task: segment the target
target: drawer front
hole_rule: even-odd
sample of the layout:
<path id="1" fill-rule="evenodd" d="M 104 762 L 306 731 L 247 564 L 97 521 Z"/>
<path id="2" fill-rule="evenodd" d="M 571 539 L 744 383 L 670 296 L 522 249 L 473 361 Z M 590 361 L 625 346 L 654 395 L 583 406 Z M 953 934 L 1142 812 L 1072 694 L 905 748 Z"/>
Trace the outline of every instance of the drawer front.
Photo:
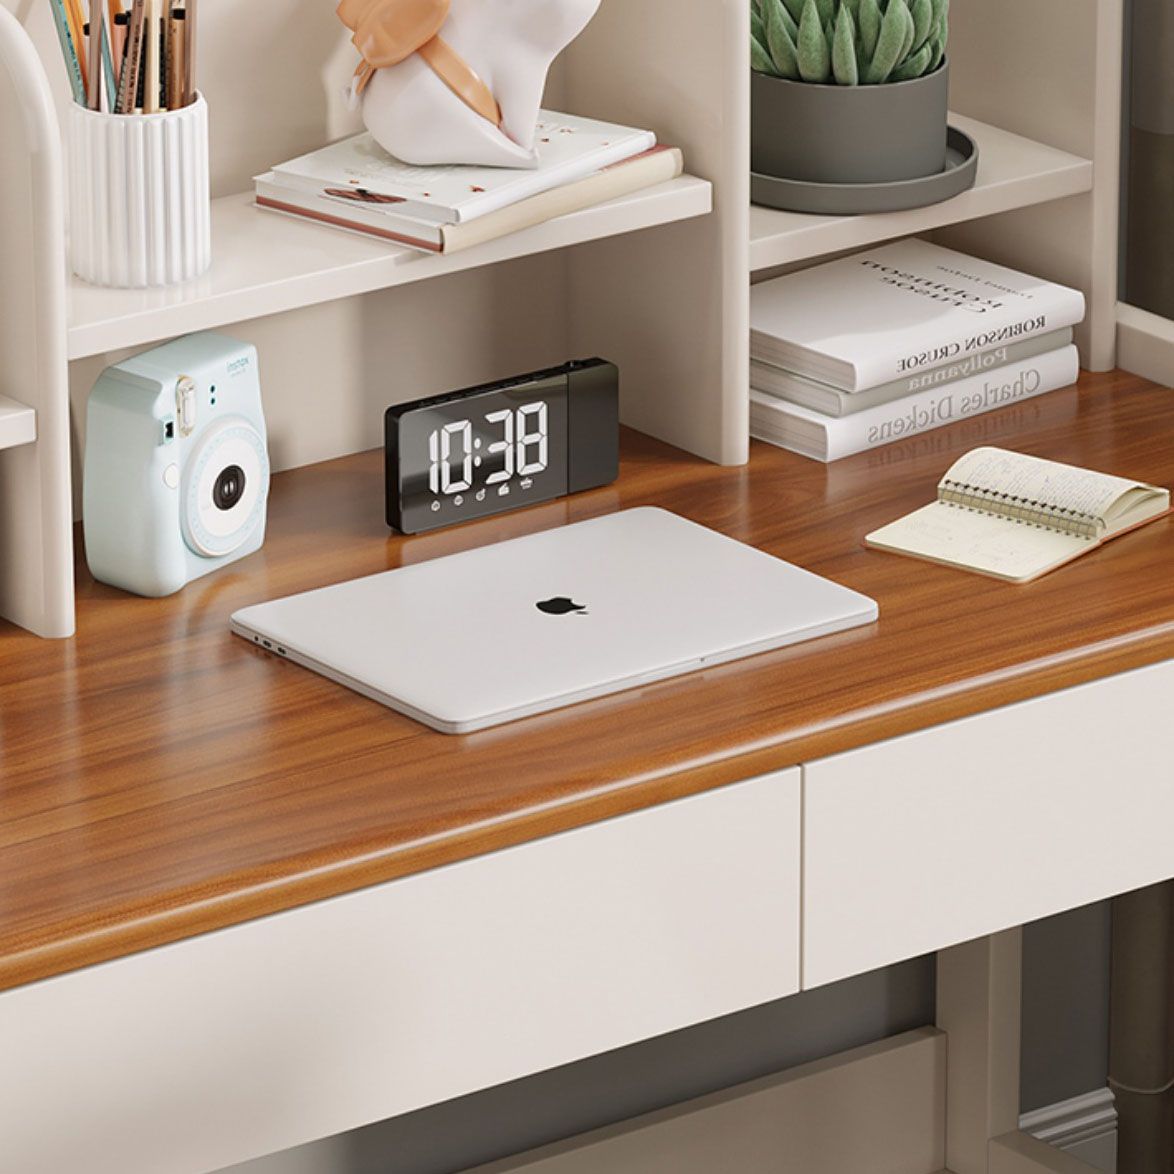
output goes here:
<path id="1" fill-rule="evenodd" d="M 164 1174 L 210 1170 L 512 1079 L 792 993 L 798 989 L 799 770 L 795 768 L 0 994 L 0 1170 L 28 1174 Z"/>
<path id="2" fill-rule="evenodd" d="M 818 761 L 804 768 L 804 987 L 816 986 L 1174 876 L 1174 662 L 1166 662 Z"/>

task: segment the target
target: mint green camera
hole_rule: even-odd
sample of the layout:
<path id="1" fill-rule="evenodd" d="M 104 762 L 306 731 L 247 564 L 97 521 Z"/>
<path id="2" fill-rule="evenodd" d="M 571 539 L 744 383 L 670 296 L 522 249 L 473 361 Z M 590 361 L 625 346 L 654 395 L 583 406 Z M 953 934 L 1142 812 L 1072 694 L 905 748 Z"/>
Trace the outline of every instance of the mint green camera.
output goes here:
<path id="1" fill-rule="evenodd" d="M 190 581 L 255 552 L 263 544 L 270 473 L 256 351 L 252 346 L 213 332 L 178 339 L 105 369 L 89 395 L 83 475 L 84 536 L 87 562 L 96 580 L 145 596 L 169 596 Z"/>

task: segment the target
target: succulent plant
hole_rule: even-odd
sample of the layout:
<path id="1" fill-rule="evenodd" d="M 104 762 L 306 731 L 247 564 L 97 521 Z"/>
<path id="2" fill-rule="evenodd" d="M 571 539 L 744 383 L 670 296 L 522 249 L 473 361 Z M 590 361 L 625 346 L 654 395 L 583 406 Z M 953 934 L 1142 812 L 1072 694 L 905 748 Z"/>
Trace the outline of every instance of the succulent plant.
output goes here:
<path id="1" fill-rule="evenodd" d="M 751 68 L 771 76 L 813 83 L 848 85 L 893 83 L 920 77 L 937 69 L 945 54 L 948 30 L 948 0 L 751 0 Z"/>

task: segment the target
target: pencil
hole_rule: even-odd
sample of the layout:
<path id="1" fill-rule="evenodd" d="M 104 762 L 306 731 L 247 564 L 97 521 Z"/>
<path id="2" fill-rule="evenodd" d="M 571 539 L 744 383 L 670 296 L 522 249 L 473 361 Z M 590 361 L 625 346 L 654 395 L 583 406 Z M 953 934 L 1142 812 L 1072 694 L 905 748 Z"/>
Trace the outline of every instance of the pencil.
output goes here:
<path id="1" fill-rule="evenodd" d="M 159 59 L 160 41 L 159 0 L 146 0 L 145 25 L 143 32 L 143 48 L 144 71 L 142 111 L 146 114 L 156 113 L 159 109 L 160 79 L 160 63 Z"/>
<path id="2" fill-rule="evenodd" d="M 85 21 L 80 6 L 80 0 L 65 0 L 66 10 L 72 42 L 77 56 L 82 78 L 84 96 L 89 92 L 87 63 L 85 51 L 85 43 L 83 29 Z M 85 96 L 81 102 L 85 104 Z"/>
<path id="3" fill-rule="evenodd" d="M 124 52 L 124 62 L 120 81 L 117 113 L 130 114 L 135 110 L 141 65 L 143 42 L 144 0 L 133 0 L 126 37 L 126 44 Z"/>
<path id="4" fill-rule="evenodd" d="M 119 11 L 115 16 L 111 24 L 112 34 L 112 49 L 115 67 L 116 88 L 120 91 L 122 72 L 125 66 L 125 54 L 129 21 L 129 14 L 124 11 Z"/>
<path id="5" fill-rule="evenodd" d="M 76 46 L 73 40 L 68 17 L 63 0 L 50 0 L 55 25 L 65 63 L 70 86 L 74 101 L 81 105 L 86 105 L 86 92 Z"/>
<path id="6" fill-rule="evenodd" d="M 158 14 L 159 85 L 159 96 L 158 100 L 159 108 L 163 110 L 169 109 L 168 101 L 170 69 L 169 50 L 170 33 L 169 28 L 169 20 L 166 8 L 166 0 L 159 0 L 162 7 Z"/>
<path id="7" fill-rule="evenodd" d="M 184 7 L 185 18 L 184 43 L 184 58 L 183 71 L 185 91 L 184 106 L 194 102 L 196 95 L 196 48 L 197 26 L 197 0 L 185 0 Z"/>
<path id="8" fill-rule="evenodd" d="M 106 95 L 106 108 L 108 112 L 114 112 L 117 98 L 117 79 L 115 59 L 112 46 L 113 24 L 108 21 L 104 21 L 101 31 L 101 42 L 102 70 L 104 83 L 103 88 Z"/>
<path id="9" fill-rule="evenodd" d="M 186 19 L 184 9 L 180 8 L 173 8 L 170 13 L 168 51 L 168 73 L 167 106 L 173 111 L 186 105 L 186 81 L 184 72 Z"/>
<path id="10" fill-rule="evenodd" d="M 88 86 L 87 95 L 89 108 L 93 110 L 101 110 L 101 93 L 103 82 L 102 59 L 102 44 L 104 37 L 104 14 L 101 0 L 94 0 L 91 6 L 91 20 L 89 24 L 89 73 L 87 81 Z"/>

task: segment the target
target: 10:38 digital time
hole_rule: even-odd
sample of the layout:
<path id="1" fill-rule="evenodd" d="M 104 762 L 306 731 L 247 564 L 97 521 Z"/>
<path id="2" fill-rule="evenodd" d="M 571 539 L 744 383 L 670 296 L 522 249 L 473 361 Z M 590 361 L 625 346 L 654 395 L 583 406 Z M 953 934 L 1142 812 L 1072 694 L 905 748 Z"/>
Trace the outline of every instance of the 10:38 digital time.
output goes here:
<path id="1" fill-rule="evenodd" d="M 486 446 L 484 459 L 477 451 L 482 445 L 482 439 L 474 437 L 474 425 L 471 419 L 455 420 L 433 430 L 428 439 L 429 461 L 428 485 L 430 493 L 445 495 L 464 493 L 473 487 L 476 469 L 480 468 L 484 460 L 502 455 L 502 466 L 485 478 L 484 485 L 489 486 L 507 482 L 516 475 L 522 477 L 536 475 L 546 470 L 549 458 L 548 407 L 545 401 L 536 401 L 514 409 L 504 408 L 484 414 L 485 425 L 501 428 L 501 437 Z M 453 476 L 458 467 L 460 476 Z"/>

